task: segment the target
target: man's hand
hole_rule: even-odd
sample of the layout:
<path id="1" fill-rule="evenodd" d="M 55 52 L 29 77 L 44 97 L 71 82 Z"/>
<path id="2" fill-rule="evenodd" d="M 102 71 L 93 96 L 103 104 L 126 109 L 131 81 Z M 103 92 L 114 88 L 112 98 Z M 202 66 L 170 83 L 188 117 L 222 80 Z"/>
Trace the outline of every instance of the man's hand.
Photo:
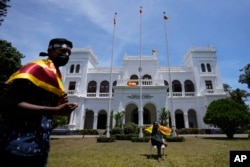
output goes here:
<path id="1" fill-rule="evenodd" d="M 61 96 L 58 102 L 58 105 L 65 104 L 63 103 L 68 103 L 68 97 L 66 93 L 64 94 L 63 94 L 62 98 Z"/>
<path id="2" fill-rule="evenodd" d="M 65 103 L 63 104 L 62 104 L 58 106 L 57 107 L 57 111 L 56 115 L 68 115 L 74 110 L 78 107 L 78 104 L 74 103 Z"/>

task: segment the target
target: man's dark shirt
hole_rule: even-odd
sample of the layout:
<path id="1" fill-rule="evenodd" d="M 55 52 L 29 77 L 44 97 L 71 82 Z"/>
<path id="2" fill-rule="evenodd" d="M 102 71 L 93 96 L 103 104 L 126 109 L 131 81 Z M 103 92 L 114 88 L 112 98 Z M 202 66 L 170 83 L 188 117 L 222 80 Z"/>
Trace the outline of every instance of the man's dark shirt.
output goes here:
<path id="1" fill-rule="evenodd" d="M 58 96 L 54 94 L 36 86 L 28 80 L 24 79 L 15 79 L 8 91 L 4 97 L 1 101 L 0 120 L 0 151 L 4 150 L 12 153 L 17 155 L 30 156 L 39 155 L 43 155 L 48 153 L 50 148 L 50 135 L 52 128 L 52 117 L 44 115 L 36 114 L 32 114 L 27 111 L 22 110 L 17 108 L 17 104 L 21 102 L 26 102 L 37 105 L 46 106 L 56 106 L 58 101 Z"/>

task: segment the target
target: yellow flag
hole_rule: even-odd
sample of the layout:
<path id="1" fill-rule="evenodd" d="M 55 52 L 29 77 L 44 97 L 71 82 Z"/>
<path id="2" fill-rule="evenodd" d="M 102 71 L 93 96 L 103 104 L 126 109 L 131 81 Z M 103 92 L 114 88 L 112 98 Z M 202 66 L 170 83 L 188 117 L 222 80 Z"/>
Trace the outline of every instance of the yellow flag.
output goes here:
<path id="1" fill-rule="evenodd" d="M 172 129 L 169 127 L 164 126 L 160 125 L 159 124 L 159 129 L 162 134 L 166 136 L 167 136 L 171 135 Z M 149 127 L 144 129 L 145 133 L 151 134 L 152 133 L 153 125 L 149 126 Z"/>

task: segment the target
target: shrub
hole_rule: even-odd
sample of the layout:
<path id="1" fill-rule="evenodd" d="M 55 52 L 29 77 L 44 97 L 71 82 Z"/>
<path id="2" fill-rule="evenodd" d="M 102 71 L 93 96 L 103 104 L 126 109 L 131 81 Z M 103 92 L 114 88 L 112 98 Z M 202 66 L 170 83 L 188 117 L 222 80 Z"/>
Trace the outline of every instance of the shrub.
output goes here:
<path id="1" fill-rule="evenodd" d="M 98 143 L 103 142 L 101 143 L 108 142 L 115 142 L 116 141 L 114 137 L 97 137 L 97 142 L 100 142 Z"/>
<path id="2" fill-rule="evenodd" d="M 205 133 L 203 129 L 195 128 L 181 128 L 183 129 L 178 129 L 175 131 L 179 134 L 204 134 Z"/>
<path id="3" fill-rule="evenodd" d="M 112 129 L 111 128 L 110 133 L 111 135 L 120 134 L 124 133 L 123 132 L 123 129 L 119 127 L 116 127 Z"/>
<path id="4" fill-rule="evenodd" d="M 136 132 L 136 135 L 139 131 L 138 128 L 136 124 L 132 122 L 129 122 L 125 124 L 124 127 L 124 134 L 135 134 Z"/>
<path id="5" fill-rule="evenodd" d="M 83 131 L 82 129 L 82 134 L 85 135 L 98 135 L 99 134 L 97 130 L 93 129 L 84 129 Z"/>
<path id="6" fill-rule="evenodd" d="M 113 136 L 118 140 L 130 140 L 134 137 L 138 137 L 138 134 L 117 134 Z"/>

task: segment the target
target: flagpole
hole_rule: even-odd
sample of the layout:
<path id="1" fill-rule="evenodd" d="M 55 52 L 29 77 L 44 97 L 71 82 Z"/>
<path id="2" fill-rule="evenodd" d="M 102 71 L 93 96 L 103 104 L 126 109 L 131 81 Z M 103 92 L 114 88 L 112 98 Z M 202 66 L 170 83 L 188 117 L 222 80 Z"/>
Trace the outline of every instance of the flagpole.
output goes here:
<path id="1" fill-rule="evenodd" d="M 172 95 L 173 97 L 172 88 L 172 82 L 170 68 L 170 60 L 169 51 L 168 42 L 167 31 L 167 27 L 166 22 L 168 18 L 165 14 L 167 12 L 163 12 L 164 23 L 165 37 L 166 45 L 167 61 L 168 68 L 169 84 L 169 88 L 170 104 L 170 110 L 169 108 L 171 115 L 172 131 L 173 131 L 172 136 L 174 137 L 176 136 L 175 129 L 175 115 L 173 109 L 173 99 Z"/>
<path id="2" fill-rule="evenodd" d="M 142 127 L 143 125 L 143 114 L 142 99 L 142 61 L 141 63 L 142 59 L 142 7 L 140 7 L 140 63 L 139 67 L 138 71 L 139 69 L 139 73 L 140 77 L 139 75 L 140 92 L 140 106 L 138 112 L 139 110 L 139 118 L 138 116 L 139 122 L 139 127 L 140 131 L 139 133 L 139 137 L 143 137 Z"/>
<path id="3" fill-rule="evenodd" d="M 114 25 L 113 32 L 112 47 L 111 61 L 110 68 L 110 74 L 109 89 L 109 99 L 108 110 L 107 125 L 107 131 L 106 136 L 109 137 L 110 137 L 110 125 L 111 109 L 111 101 L 113 92 L 112 91 L 112 86 L 113 86 L 112 82 L 112 78 L 113 62 L 114 49 L 115 33 L 116 21 L 116 17 L 117 13 L 115 13 L 114 18 Z"/>

